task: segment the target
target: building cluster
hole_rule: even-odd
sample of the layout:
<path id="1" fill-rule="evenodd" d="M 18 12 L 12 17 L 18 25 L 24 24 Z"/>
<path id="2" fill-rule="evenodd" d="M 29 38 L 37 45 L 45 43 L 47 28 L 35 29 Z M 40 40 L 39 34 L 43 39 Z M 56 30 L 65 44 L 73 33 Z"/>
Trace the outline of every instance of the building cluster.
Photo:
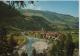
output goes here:
<path id="1" fill-rule="evenodd" d="M 33 36 L 33 37 L 37 38 L 50 39 L 54 39 L 58 38 L 61 34 L 60 32 L 55 32 L 49 31 L 45 32 L 47 31 L 29 31 L 24 33 L 26 34 L 25 35 L 29 36 Z"/>

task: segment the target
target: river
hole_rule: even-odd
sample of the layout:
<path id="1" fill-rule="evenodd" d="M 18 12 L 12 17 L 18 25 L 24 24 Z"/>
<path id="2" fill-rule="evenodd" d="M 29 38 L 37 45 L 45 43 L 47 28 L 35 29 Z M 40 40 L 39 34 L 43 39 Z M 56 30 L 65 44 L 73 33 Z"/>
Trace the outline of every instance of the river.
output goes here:
<path id="1" fill-rule="evenodd" d="M 44 49 L 48 47 L 48 45 L 45 41 L 44 39 L 41 39 L 33 37 L 29 36 L 31 37 L 27 36 L 26 36 L 28 40 L 27 43 L 26 47 L 27 47 L 26 51 L 28 55 L 28 56 L 32 56 L 32 53 L 33 47 L 38 51 L 40 51 L 40 48 L 41 50 Z M 44 46 L 45 46 L 45 47 L 44 48 Z"/>

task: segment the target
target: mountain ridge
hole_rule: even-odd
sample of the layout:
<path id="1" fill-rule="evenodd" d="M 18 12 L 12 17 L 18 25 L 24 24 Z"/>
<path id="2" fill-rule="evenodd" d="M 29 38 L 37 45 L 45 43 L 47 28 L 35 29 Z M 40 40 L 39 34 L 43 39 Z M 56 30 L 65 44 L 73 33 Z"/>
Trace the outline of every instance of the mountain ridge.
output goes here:
<path id="1" fill-rule="evenodd" d="M 22 10 L 21 13 L 23 13 L 23 15 L 27 16 L 27 15 L 32 16 L 36 16 L 34 15 L 38 16 L 43 17 L 51 23 L 53 24 L 51 25 L 59 25 L 57 26 L 61 25 L 62 26 L 63 24 L 63 27 L 68 26 L 69 28 L 76 28 L 77 26 L 78 29 L 78 17 L 74 17 L 69 15 L 60 14 L 47 11 L 33 10 L 28 10 L 30 9 L 26 10 Z M 27 13 L 28 14 L 26 14 L 26 13 Z M 75 26 L 76 26 L 76 27 L 75 27 Z"/>
<path id="2" fill-rule="evenodd" d="M 58 14 L 67 16 L 76 17 L 78 18 L 78 16 L 74 16 L 69 14 L 65 14 L 56 12 L 45 10 L 47 11 L 43 10 L 39 10 L 29 9 L 22 9 L 19 11 L 35 11 L 44 12 L 48 12 Z"/>

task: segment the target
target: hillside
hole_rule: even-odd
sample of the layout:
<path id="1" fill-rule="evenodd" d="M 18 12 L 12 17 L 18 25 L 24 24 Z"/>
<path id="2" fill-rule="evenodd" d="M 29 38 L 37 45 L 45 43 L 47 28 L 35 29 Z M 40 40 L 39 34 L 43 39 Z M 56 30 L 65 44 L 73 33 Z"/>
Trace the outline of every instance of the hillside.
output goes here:
<path id="1" fill-rule="evenodd" d="M 8 30 L 22 30 L 20 31 L 29 30 L 41 30 L 42 28 L 47 31 L 53 31 L 58 30 L 56 31 L 61 30 L 67 30 L 78 29 L 79 28 L 78 25 L 79 25 L 78 22 L 78 17 L 74 17 L 69 15 L 65 15 L 57 13 L 46 11 L 32 10 L 20 10 L 20 12 L 15 9 L 11 7 L 6 4 L 5 4 L 2 2 L 0 2 L 0 13 L 3 13 L 1 14 L 0 15 L 0 26 L 4 26 L 8 28 Z M 22 14 L 24 15 L 21 15 Z"/>
<path id="2" fill-rule="evenodd" d="M 19 11 L 14 8 L 13 8 L 10 6 L 2 2 L 0 2 L 0 14 L 1 12 L 0 17 L 0 27 L 5 27 L 9 30 L 18 30 L 22 31 L 27 30 L 41 30 L 43 28 L 46 30 L 51 30 L 52 29 L 48 24 L 50 23 L 42 17 L 38 16 L 34 16 L 26 17 L 25 19 L 24 15 L 21 15 Z M 6 9 L 6 10 L 5 11 L 5 9 Z M 38 18 L 38 19 L 37 20 L 37 18 Z"/>
<path id="3" fill-rule="evenodd" d="M 24 14 L 22 15 L 28 16 L 26 15 L 31 16 L 38 16 L 42 17 L 46 20 L 52 24 L 48 25 L 52 27 L 52 28 L 63 29 L 78 29 L 79 27 L 78 28 L 79 22 L 77 21 L 79 21 L 78 17 L 75 17 L 68 15 L 61 14 L 53 12 L 46 11 L 32 10 L 23 10 L 20 12 Z"/>

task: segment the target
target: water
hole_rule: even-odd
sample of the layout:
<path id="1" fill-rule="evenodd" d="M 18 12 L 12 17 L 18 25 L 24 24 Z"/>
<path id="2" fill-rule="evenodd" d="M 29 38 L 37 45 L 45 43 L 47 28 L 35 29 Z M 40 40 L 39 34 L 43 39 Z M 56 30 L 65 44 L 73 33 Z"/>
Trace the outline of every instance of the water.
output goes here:
<path id="1" fill-rule="evenodd" d="M 33 43 L 39 41 L 39 39 L 38 38 L 28 37 L 27 48 L 27 50 L 28 56 L 32 56 L 32 49 L 33 51 L 32 45 Z"/>
<path id="2" fill-rule="evenodd" d="M 27 40 L 28 39 L 26 47 L 27 47 L 26 52 L 28 55 L 28 56 L 32 56 L 32 49 L 33 51 L 32 45 L 33 43 L 39 41 L 39 39 L 34 37 L 24 35 L 26 34 L 23 33 L 25 32 L 21 32 L 22 35 L 25 36 L 26 36 Z"/>
<path id="3" fill-rule="evenodd" d="M 33 43 L 40 42 L 38 41 L 42 40 L 41 43 L 43 41 L 43 39 L 35 38 L 36 37 L 26 36 L 23 31 L 22 34 L 24 37 L 25 35 L 27 39 L 28 39 L 26 47 L 27 47 L 26 52 L 28 55 L 28 56 L 32 56 L 33 46 L 32 48 Z M 43 44 L 41 44 L 41 45 L 42 45 Z"/>

